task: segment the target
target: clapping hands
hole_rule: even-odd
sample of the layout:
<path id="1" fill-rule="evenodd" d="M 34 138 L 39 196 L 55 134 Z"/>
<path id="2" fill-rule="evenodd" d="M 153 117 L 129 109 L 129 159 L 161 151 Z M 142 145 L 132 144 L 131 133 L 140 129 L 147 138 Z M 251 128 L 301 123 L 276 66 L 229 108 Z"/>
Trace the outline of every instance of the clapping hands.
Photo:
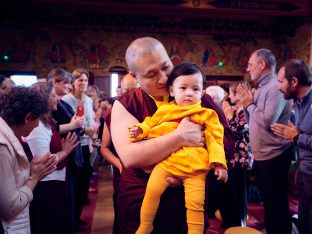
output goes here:
<path id="1" fill-rule="evenodd" d="M 34 157 L 31 162 L 30 165 L 30 175 L 31 179 L 37 181 L 37 182 L 44 178 L 47 175 L 54 171 L 58 162 L 58 158 L 57 155 L 49 153 L 46 153 L 42 158 L 38 159 L 38 157 Z"/>
<path id="2" fill-rule="evenodd" d="M 244 107 L 245 108 L 252 104 L 253 102 L 253 91 L 249 89 L 242 84 L 239 84 L 237 87 L 237 98 L 239 101 Z"/>

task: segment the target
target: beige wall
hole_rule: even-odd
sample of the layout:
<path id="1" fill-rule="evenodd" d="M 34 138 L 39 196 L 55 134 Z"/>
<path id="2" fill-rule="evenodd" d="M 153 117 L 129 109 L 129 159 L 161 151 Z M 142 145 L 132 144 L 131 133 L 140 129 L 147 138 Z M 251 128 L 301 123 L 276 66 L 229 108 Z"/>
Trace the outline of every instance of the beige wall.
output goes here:
<path id="1" fill-rule="evenodd" d="M 153 36 L 161 40 L 164 44 L 171 56 L 175 56 L 175 61 L 179 61 L 179 59 L 191 61 L 203 66 L 203 70 L 208 74 L 215 75 L 242 75 L 246 63 L 246 59 L 252 50 L 262 47 L 275 48 L 269 40 L 247 38 L 243 40 L 239 39 L 215 39 L 211 36 L 197 35 L 168 35 L 146 34 L 119 33 L 111 32 L 83 30 L 75 31 L 44 29 L 30 30 L 10 29 L 0 35 L 0 48 L 3 53 L 10 54 L 11 62 L 0 62 L 0 70 L 18 70 L 35 71 L 41 76 L 45 76 L 49 70 L 57 66 L 65 67 L 70 71 L 80 66 L 85 67 L 94 72 L 96 76 L 107 76 L 109 67 L 118 65 L 125 66 L 124 55 L 126 48 L 133 39 L 143 36 Z M 220 59 L 224 62 L 224 66 L 220 68 L 216 65 Z M 208 60 L 203 58 L 204 54 L 207 49 L 209 52 Z"/>
<path id="2" fill-rule="evenodd" d="M 132 40 L 138 37 L 145 36 L 154 36 L 162 41 L 175 62 L 182 60 L 191 61 L 201 66 L 207 75 L 228 75 L 243 76 L 248 79 L 245 69 L 250 54 L 253 50 L 265 47 L 271 49 L 276 56 L 278 63 L 282 62 L 285 58 L 295 57 L 303 59 L 312 65 L 311 54 L 311 45 L 312 41 L 311 30 L 311 24 L 306 24 L 296 30 L 295 36 L 286 39 L 281 42 L 274 42 L 270 39 L 256 38 L 246 37 L 238 39 L 232 38 L 217 38 L 207 35 L 180 35 L 123 33 L 96 31 L 85 29 L 78 30 L 41 28 L 35 29 L 4 29 L 5 33 L 0 34 L 0 50 L 2 54 L 10 54 L 11 60 L 7 62 L 0 61 L 0 70 L 34 71 L 43 77 L 53 68 L 59 66 L 63 67 L 71 71 L 78 67 L 84 67 L 88 69 L 93 73 L 95 77 L 109 77 L 108 69 L 112 66 L 126 66 L 124 59 L 124 54 L 127 47 Z M 220 60 L 225 64 L 220 68 L 217 64 Z"/>
<path id="3" fill-rule="evenodd" d="M 287 47 L 288 51 L 287 50 L 288 55 L 287 58 L 298 58 L 303 60 L 311 66 L 312 64 L 311 58 L 312 50 L 311 44 L 312 44 L 312 23 L 308 23 L 296 29 L 295 36 L 290 38 L 289 39 L 285 45 L 280 47 L 280 52 L 283 52 Z"/>

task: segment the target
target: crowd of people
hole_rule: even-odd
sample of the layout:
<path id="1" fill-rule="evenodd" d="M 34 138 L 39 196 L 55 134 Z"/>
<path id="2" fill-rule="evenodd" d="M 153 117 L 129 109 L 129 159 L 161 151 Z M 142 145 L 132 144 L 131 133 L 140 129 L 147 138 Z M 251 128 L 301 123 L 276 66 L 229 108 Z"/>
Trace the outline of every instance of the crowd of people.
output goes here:
<path id="1" fill-rule="evenodd" d="M 38 82 L 29 87 L 15 87 L 13 81 L 0 75 L 0 214 L 1 222 L 0 233 L 68 234 L 85 231 L 85 221 L 80 218 L 84 204 L 88 203 L 88 194 L 94 165 L 100 154 L 113 168 L 114 234 L 147 233 L 205 233 L 209 225 L 209 219 L 219 210 L 222 217 L 222 227 L 246 226 L 248 199 L 248 178 L 251 173 L 256 175 L 263 204 L 265 217 L 264 224 L 267 234 L 291 234 L 293 227 L 288 201 L 288 172 L 292 158 L 297 160 L 296 184 L 298 195 L 298 229 L 300 234 L 312 234 L 312 125 L 310 119 L 312 115 L 312 77 L 310 68 L 300 59 L 290 59 L 279 67 L 276 75 L 276 59 L 271 51 L 265 48 L 251 52 L 247 69 L 253 84 L 246 81 L 233 82 L 228 87 L 212 86 L 206 88 L 206 77 L 201 68 L 192 63 L 184 62 L 174 67 L 163 44 L 155 38 L 143 37 L 132 41 L 124 54 L 130 72 L 121 78 L 119 95 L 110 99 L 101 95 L 97 87 L 89 84 L 90 73 L 85 68 L 78 68 L 71 73 L 61 68 L 56 68 L 47 73 L 47 82 Z M 294 122 L 290 121 L 293 110 L 295 118 Z M 294 100 L 294 111 L 290 99 Z"/>

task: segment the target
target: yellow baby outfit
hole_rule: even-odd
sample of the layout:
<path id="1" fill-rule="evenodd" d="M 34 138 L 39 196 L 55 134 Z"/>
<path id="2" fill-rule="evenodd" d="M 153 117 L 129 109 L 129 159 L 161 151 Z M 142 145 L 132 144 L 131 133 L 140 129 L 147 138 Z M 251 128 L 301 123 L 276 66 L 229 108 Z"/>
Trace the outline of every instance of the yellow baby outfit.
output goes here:
<path id="1" fill-rule="evenodd" d="M 211 168 L 211 163 L 221 163 L 226 167 L 225 157 L 223 143 L 223 137 L 224 131 L 223 127 L 220 123 L 217 115 L 214 110 L 201 107 L 200 102 L 187 106 L 179 106 L 171 102 L 172 103 L 162 105 L 152 117 L 146 117 L 144 122 L 133 125 L 139 126 L 144 132 L 131 141 L 137 141 L 146 138 L 154 138 L 169 133 L 176 129 L 179 124 L 179 120 L 185 117 L 190 116 L 191 121 L 205 126 L 205 131 L 206 147 L 184 147 L 171 154 L 171 155 L 159 163 L 167 171 L 177 176 L 183 176 L 195 173 L 204 172 Z"/>
<path id="2" fill-rule="evenodd" d="M 206 147 L 184 147 L 176 151 L 155 166 L 150 176 L 142 205 L 140 214 L 141 222 L 140 226 L 136 234 L 150 233 L 153 228 L 153 220 L 159 205 L 160 197 L 169 184 L 165 179 L 169 176 L 173 176 L 182 178 L 185 190 L 185 200 L 187 212 L 188 233 L 203 233 L 204 223 L 204 217 L 203 210 L 205 190 L 205 181 L 208 170 L 212 167 L 212 163 L 220 163 L 227 169 L 223 144 L 223 138 L 224 130 L 215 111 L 207 108 L 202 108 L 199 102 L 195 104 L 187 106 L 179 106 L 171 102 L 171 103 L 160 106 L 153 116 L 145 118 L 143 123 L 133 124 L 139 126 L 144 132 L 135 138 L 131 138 L 132 141 L 137 141 L 146 138 L 154 138 L 168 133 L 176 129 L 182 118 L 190 116 L 191 121 L 205 126 L 204 134 L 205 133 Z"/>

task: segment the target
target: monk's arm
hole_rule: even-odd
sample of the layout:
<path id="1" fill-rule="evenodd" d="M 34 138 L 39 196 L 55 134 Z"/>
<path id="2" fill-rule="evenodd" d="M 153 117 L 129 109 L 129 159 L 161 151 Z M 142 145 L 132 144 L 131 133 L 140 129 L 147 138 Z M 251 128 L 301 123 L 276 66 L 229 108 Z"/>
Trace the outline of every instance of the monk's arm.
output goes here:
<path id="1" fill-rule="evenodd" d="M 135 142 L 131 142 L 129 138 L 128 128 L 131 124 L 138 123 L 138 120 L 125 109 L 119 101 L 115 101 L 112 109 L 111 128 L 111 134 L 113 143 L 119 156 L 125 167 L 132 168 L 140 168 L 152 165 L 162 160 L 178 149 L 184 146 L 201 146 L 201 136 L 202 138 L 201 126 L 193 123 L 186 118 L 182 120 L 177 129 L 170 133 L 156 138 Z"/>

